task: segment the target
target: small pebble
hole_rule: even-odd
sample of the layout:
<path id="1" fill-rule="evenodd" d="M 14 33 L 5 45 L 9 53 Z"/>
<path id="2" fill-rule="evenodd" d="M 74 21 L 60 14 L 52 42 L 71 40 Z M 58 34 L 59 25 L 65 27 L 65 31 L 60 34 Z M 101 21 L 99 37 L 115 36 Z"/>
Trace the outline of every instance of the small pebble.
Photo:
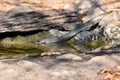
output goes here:
<path id="1" fill-rule="evenodd" d="M 62 53 L 60 52 L 45 52 L 41 53 L 41 56 L 45 56 L 56 55 L 60 55 Z"/>
<path id="2" fill-rule="evenodd" d="M 79 56 L 74 54 L 66 54 L 56 57 L 57 59 L 64 60 L 70 60 L 81 61 L 83 59 Z"/>

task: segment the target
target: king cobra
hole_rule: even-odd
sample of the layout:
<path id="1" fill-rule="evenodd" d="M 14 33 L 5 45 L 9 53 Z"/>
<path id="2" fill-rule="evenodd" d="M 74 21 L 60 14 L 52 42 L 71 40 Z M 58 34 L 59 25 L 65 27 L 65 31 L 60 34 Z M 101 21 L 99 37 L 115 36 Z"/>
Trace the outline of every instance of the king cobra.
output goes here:
<path id="1" fill-rule="evenodd" d="M 77 27 L 72 31 L 66 34 L 59 37 L 48 38 L 42 39 L 37 41 L 36 43 L 41 44 L 56 43 L 61 42 L 65 42 L 69 40 L 79 33 L 80 32 L 86 29 L 86 28 L 90 28 L 96 24 L 101 20 L 103 19 L 101 18 L 103 18 L 107 15 L 111 13 L 112 11 L 108 12 L 106 12 L 99 15 L 98 16 L 93 18 L 94 19 L 89 20 L 82 25 L 81 27 Z"/>

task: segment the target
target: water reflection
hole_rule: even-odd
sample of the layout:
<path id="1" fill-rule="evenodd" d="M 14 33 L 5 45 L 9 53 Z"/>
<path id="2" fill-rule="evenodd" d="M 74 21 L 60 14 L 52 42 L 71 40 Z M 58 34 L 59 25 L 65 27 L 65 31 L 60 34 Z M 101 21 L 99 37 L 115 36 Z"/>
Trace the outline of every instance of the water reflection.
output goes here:
<path id="1" fill-rule="evenodd" d="M 41 54 L 43 52 L 50 52 L 50 51 L 54 52 L 69 53 L 77 53 L 79 54 L 83 52 L 86 52 L 100 46 L 101 44 L 99 46 L 95 44 L 98 44 L 98 42 L 91 42 L 86 44 L 82 43 L 80 43 L 76 41 L 73 39 L 67 42 L 61 43 L 44 44 L 36 44 L 35 42 L 40 39 L 52 36 L 53 35 L 51 35 L 47 32 L 38 32 L 38 33 L 26 36 L 16 35 L 18 36 L 12 37 L 7 37 L 3 39 L 0 40 L 0 57 L 1 59 L 6 58 L 22 58 L 26 55 L 24 54 L 32 54 L 36 53 Z"/>

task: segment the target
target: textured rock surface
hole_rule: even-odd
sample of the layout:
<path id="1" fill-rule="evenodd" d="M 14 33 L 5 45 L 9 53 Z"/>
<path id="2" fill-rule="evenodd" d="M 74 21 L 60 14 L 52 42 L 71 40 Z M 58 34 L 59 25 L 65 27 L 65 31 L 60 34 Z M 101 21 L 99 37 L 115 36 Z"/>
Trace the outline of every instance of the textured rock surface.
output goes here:
<path id="1" fill-rule="evenodd" d="M 75 8 L 77 9 L 81 9 L 80 12 L 81 13 L 85 13 L 87 16 L 83 18 L 83 22 L 84 20 L 85 22 L 90 19 L 104 12 L 114 10 L 119 10 L 120 6 L 119 3 L 120 5 L 120 1 L 118 0 L 80 0 L 79 2 L 75 4 Z"/>
<path id="2" fill-rule="evenodd" d="M 36 11 L 30 7 L 26 6 L 27 7 L 23 6 L 18 6 L 6 12 L 1 12 L 0 15 L 1 16 L 0 21 L 0 28 L 1 26 L 0 31 L 1 33 L 6 32 L 21 32 L 37 30 L 48 30 L 52 29 L 67 30 L 71 30 L 75 28 L 76 26 L 81 24 L 81 20 L 78 18 L 78 14 L 77 11 L 60 10 L 55 10 L 39 11 L 41 12 Z"/>
<path id="3" fill-rule="evenodd" d="M 0 0 L 1 5 L 0 6 L 0 10 L 3 11 L 9 10 L 11 8 L 16 5 L 25 5 L 34 7 L 36 10 L 43 10 L 58 9 L 71 9 L 71 7 L 75 6 L 75 5 L 80 7 L 83 9 L 85 9 L 92 6 L 93 5 L 98 5 L 96 6 L 100 5 L 103 9 L 109 10 L 107 9 L 115 9 L 120 7 L 119 3 L 120 4 L 119 0 L 65 0 L 67 1 L 63 0 L 33 0 L 35 1 L 31 0 L 18 0 L 20 1 L 14 0 Z M 85 6 L 80 4 L 84 4 L 85 3 L 87 3 Z M 79 5 L 79 4 L 82 5 L 80 6 Z"/>
<path id="4" fill-rule="evenodd" d="M 28 60 L 4 60 L 0 61 L 0 79 L 3 80 L 49 80 L 47 79 L 54 80 L 97 80 L 98 74 L 97 74 L 101 69 L 109 67 L 113 67 L 120 64 L 120 53 L 114 54 L 116 53 L 111 54 L 107 53 L 110 55 L 101 55 L 94 57 L 88 61 L 83 62 L 79 61 L 67 61 L 67 62 L 63 60 L 64 61 L 59 61 L 58 59 L 52 58 L 53 59 L 49 58 L 45 57 L 46 58 L 40 58 Z"/>
<path id="5" fill-rule="evenodd" d="M 120 42 L 120 21 L 114 21 L 112 22 L 105 27 L 104 31 L 104 35 L 107 37 L 108 37 L 109 40 L 111 40 L 112 44 L 120 44 L 119 40 Z"/>
<path id="6" fill-rule="evenodd" d="M 58 58 L 56 59 L 63 60 L 73 60 L 78 61 L 82 61 L 82 57 L 78 56 L 74 54 L 65 54 L 61 56 L 56 57 Z"/>

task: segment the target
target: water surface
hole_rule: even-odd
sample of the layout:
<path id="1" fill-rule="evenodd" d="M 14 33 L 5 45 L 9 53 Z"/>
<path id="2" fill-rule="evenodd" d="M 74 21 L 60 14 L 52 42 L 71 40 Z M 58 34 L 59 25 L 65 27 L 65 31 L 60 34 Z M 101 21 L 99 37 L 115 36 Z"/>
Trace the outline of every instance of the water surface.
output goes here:
<path id="1" fill-rule="evenodd" d="M 17 35 L 13 37 L 6 37 L 0 40 L 0 59 L 11 58 L 23 58 L 27 55 L 25 54 L 41 54 L 43 52 L 54 52 L 69 53 L 76 53 L 78 54 L 89 51 L 98 47 L 101 46 L 105 45 L 101 40 L 99 41 L 94 41 L 86 43 L 80 43 L 76 41 L 73 39 L 69 40 L 71 41 L 60 43 L 44 44 L 36 44 L 36 41 L 43 38 L 51 37 L 53 35 L 51 35 L 47 32 L 39 32 L 37 33 L 25 36 L 19 35 Z"/>

